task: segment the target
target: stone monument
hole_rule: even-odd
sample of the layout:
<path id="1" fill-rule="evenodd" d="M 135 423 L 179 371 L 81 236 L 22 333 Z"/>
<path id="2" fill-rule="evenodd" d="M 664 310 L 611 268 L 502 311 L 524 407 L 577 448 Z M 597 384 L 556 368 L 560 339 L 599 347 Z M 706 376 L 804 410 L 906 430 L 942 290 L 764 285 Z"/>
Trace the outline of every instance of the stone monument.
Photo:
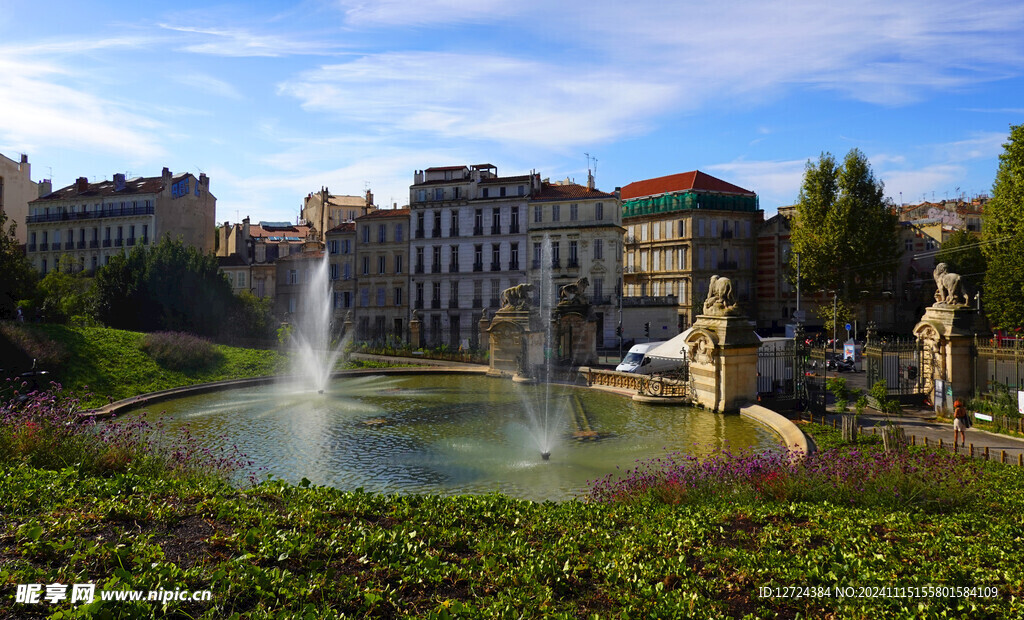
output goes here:
<path id="1" fill-rule="evenodd" d="M 959 274 L 950 272 L 946 263 L 939 263 L 935 268 L 933 275 L 936 284 L 935 303 L 927 308 L 924 315 L 913 331 L 922 346 L 921 370 L 926 394 L 934 403 L 937 411 L 950 413 L 955 398 L 969 398 L 974 390 L 971 357 L 971 348 L 974 334 L 981 328 L 981 317 L 977 310 L 970 306 L 970 298 L 965 291 Z M 936 399 L 936 388 L 940 384 L 944 391 Z"/>
<path id="2" fill-rule="evenodd" d="M 504 290 L 500 296 L 501 307 L 495 314 L 486 330 L 489 335 L 490 347 L 490 356 L 488 376 L 510 376 L 519 381 L 533 381 L 544 362 L 544 333 L 540 326 L 530 299 L 534 287 L 529 284 L 519 284 Z"/>
<path id="3" fill-rule="evenodd" d="M 708 294 L 703 306 L 703 314 L 699 315 L 685 340 L 689 361 L 689 370 L 692 380 L 694 401 L 710 409 L 722 412 L 734 412 L 746 403 L 755 401 L 757 393 L 757 364 L 760 341 L 736 303 L 730 278 L 711 276 Z"/>
<path id="4" fill-rule="evenodd" d="M 591 305 L 585 294 L 590 281 L 585 276 L 572 283 L 559 287 L 559 301 L 552 313 L 553 331 L 556 340 L 553 344 L 559 364 L 572 366 L 589 365 L 597 362 L 596 345 L 596 322 Z"/>

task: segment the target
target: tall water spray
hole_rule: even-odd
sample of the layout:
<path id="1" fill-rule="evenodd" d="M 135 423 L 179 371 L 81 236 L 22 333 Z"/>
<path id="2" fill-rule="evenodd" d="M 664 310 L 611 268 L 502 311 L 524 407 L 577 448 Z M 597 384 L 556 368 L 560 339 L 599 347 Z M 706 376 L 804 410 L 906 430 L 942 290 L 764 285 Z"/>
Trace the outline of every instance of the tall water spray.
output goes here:
<path id="1" fill-rule="evenodd" d="M 323 393 L 329 386 L 332 372 L 343 351 L 343 344 L 339 342 L 335 347 L 331 342 L 333 313 L 328 254 L 325 250 L 323 258 L 307 274 L 298 305 L 298 316 L 292 327 L 292 375 L 301 391 Z"/>

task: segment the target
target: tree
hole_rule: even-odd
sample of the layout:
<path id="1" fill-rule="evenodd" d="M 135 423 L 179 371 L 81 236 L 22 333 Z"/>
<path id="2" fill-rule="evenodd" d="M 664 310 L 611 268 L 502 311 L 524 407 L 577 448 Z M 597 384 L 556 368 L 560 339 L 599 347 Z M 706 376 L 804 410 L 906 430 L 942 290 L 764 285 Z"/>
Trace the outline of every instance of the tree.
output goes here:
<path id="1" fill-rule="evenodd" d="M 986 271 L 987 261 L 981 247 L 979 239 L 967 230 L 960 229 L 954 232 L 943 243 L 935 258 L 936 263 L 946 263 L 950 271 L 960 275 L 970 294 L 976 292 L 980 287 Z"/>
<path id="2" fill-rule="evenodd" d="M 194 248 L 166 238 L 150 248 L 138 245 L 126 256 L 116 256 L 97 273 L 98 314 L 100 319 L 109 326 L 145 331 L 166 330 L 194 332 L 201 335 L 216 335 L 226 327 L 238 304 L 225 277 L 218 272 L 216 257 L 211 254 L 205 255 Z"/>
<path id="3" fill-rule="evenodd" d="M 5 213 L 0 209 L 0 276 L 0 318 L 14 318 L 18 301 L 30 299 L 34 294 L 38 277 L 30 262 L 25 255 L 15 236 L 16 228 L 16 223 L 12 222 L 8 225 L 8 219 Z"/>
<path id="4" fill-rule="evenodd" d="M 73 275 L 74 261 L 70 256 L 65 255 L 55 267 L 38 283 L 37 290 L 36 308 L 47 322 L 65 323 L 72 319 L 81 320 L 89 320 L 95 313 L 95 296 L 92 278 L 88 277 L 85 270 Z"/>
<path id="5" fill-rule="evenodd" d="M 852 303 L 860 299 L 862 289 L 869 288 L 883 276 L 892 273 L 901 252 L 898 236 L 898 216 L 884 198 L 883 183 L 875 178 L 867 159 L 858 149 L 848 152 L 841 167 L 830 153 L 823 153 L 817 163 L 807 162 L 792 229 L 791 272 L 795 274 L 795 254 L 800 253 L 801 281 L 810 289 L 838 291 L 839 298 Z"/>
<path id="6" fill-rule="evenodd" d="M 984 252 L 988 262 L 984 280 L 985 295 L 982 297 L 986 314 L 994 328 L 1008 330 L 1024 327 L 1024 125 L 1010 126 L 1009 142 L 1005 143 L 993 188 L 992 197 L 985 207 L 985 218 L 983 226 Z"/>

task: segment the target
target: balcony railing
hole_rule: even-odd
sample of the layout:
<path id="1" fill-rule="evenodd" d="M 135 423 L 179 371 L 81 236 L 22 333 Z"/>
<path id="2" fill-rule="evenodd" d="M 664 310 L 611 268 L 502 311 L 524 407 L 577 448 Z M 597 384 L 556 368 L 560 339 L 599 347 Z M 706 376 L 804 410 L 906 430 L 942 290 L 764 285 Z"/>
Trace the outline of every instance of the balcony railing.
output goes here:
<path id="1" fill-rule="evenodd" d="M 93 249 L 100 247 L 99 246 L 99 240 L 95 239 L 89 242 L 89 247 Z"/>
<path id="2" fill-rule="evenodd" d="M 721 232 L 721 238 L 724 239 L 729 239 L 733 238 L 733 231 L 728 229 L 723 229 Z"/>
<path id="3" fill-rule="evenodd" d="M 459 267 L 458 263 L 454 263 L 449 265 L 449 272 L 452 273 L 458 273 L 459 271 Z"/>
<path id="4" fill-rule="evenodd" d="M 424 272 L 424 265 L 418 263 L 415 267 L 414 272 L 417 274 L 423 274 Z"/>
<path id="5" fill-rule="evenodd" d="M 449 306 L 447 306 L 451 309 L 457 309 L 459 306 L 458 299 L 453 299 L 449 300 Z"/>
<path id="6" fill-rule="evenodd" d="M 107 208 L 96 211 L 64 212 L 30 215 L 26 219 L 26 223 L 38 223 L 86 219 L 93 219 L 111 217 L 119 217 L 141 215 L 153 215 L 155 211 L 154 206 L 144 207 Z"/>
<path id="7" fill-rule="evenodd" d="M 501 234 L 500 230 L 500 226 L 493 226 L 492 225 L 490 234 L 493 235 L 497 235 Z"/>
<path id="8" fill-rule="evenodd" d="M 139 243 L 143 245 L 148 245 L 149 241 L 147 236 L 144 236 L 140 238 L 140 242 Z"/>
<path id="9" fill-rule="evenodd" d="M 513 271 L 519 270 L 519 265 L 518 261 L 510 261 L 508 270 Z"/>
<path id="10" fill-rule="evenodd" d="M 29 252 L 34 252 L 38 249 L 36 244 L 29 244 L 27 248 L 28 253 Z"/>
<path id="11" fill-rule="evenodd" d="M 552 268 L 553 268 L 557 269 L 561 267 L 560 259 L 556 259 L 558 258 L 552 260 L 552 265 L 551 263 Z"/>
<path id="12" fill-rule="evenodd" d="M 441 273 L 441 265 L 439 264 L 433 264 L 431 270 L 432 273 Z"/>
<path id="13" fill-rule="evenodd" d="M 611 305 L 611 296 L 602 296 L 594 295 L 591 299 L 592 305 Z"/>
<path id="14" fill-rule="evenodd" d="M 72 241 L 68 241 L 64 243 L 64 248 L 65 250 L 69 250 L 74 249 L 75 243 Z"/>
<path id="15" fill-rule="evenodd" d="M 419 299 L 415 301 L 414 306 L 415 309 L 423 309 L 424 307 L 424 301 L 421 299 Z"/>
<path id="16" fill-rule="evenodd" d="M 127 245 L 130 246 L 134 246 L 136 241 L 137 240 L 133 237 L 129 237 L 127 240 Z"/>
<path id="17" fill-rule="evenodd" d="M 473 234 L 474 236 L 478 236 L 483 235 L 483 227 L 481 226 L 475 226 L 473 230 Z"/>
<path id="18" fill-rule="evenodd" d="M 77 242 L 77 249 L 85 249 L 86 247 L 86 241 L 82 240 Z"/>
<path id="19" fill-rule="evenodd" d="M 567 264 L 567 267 L 571 269 L 577 269 L 579 268 L 579 264 L 578 260 L 569 260 Z"/>
<path id="20" fill-rule="evenodd" d="M 627 307 L 654 306 L 668 305 L 671 306 L 677 305 L 678 299 L 676 295 L 669 295 L 665 296 L 646 296 L 622 297 L 622 306 Z"/>
<path id="21" fill-rule="evenodd" d="M 498 297 L 492 297 L 489 301 L 489 307 L 494 308 L 500 307 L 499 306 L 500 302 Z"/>
<path id="22" fill-rule="evenodd" d="M 716 268 L 726 270 L 724 269 L 732 270 L 736 270 L 738 265 L 736 261 L 719 261 Z"/>
<path id="23" fill-rule="evenodd" d="M 475 272 L 479 272 L 483 271 L 483 263 L 481 262 L 475 262 L 473 265 L 473 271 Z"/>
<path id="24" fill-rule="evenodd" d="M 47 251 L 49 248 L 49 244 L 45 242 L 39 245 L 39 250 L 42 251 Z"/>
<path id="25" fill-rule="evenodd" d="M 511 226 L 510 224 L 509 234 L 517 234 L 520 232 L 520 228 L 518 224 L 512 224 Z"/>
<path id="26" fill-rule="evenodd" d="M 492 262 L 490 268 L 491 271 L 499 271 L 501 270 L 500 263 L 496 262 Z"/>
<path id="27" fill-rule="evenodd" d="M 531 262 L 531 268 L 537 270 L 535 269 L 540 269 L 541 265 L 541 260 L 537 259 L 533 259 Z"/>
<path id="28" fill-rule="evenodd" d="M 431 308 L 433 309 L 437 309 L 441 308 L 441 303 L 440 299 L 433 299 L 431 303 Z"/>
<path id="29" fill-rule="evenodd" d="M 449 235 L 449 237 L 458 237 L 459 235 L 459 229 L 457 228 L 450 228 Z"/>
<path id="30" fill-rule="evenodd" d="M 431 237 L 434 238 L 440 238 L 441 236 L 441 230 L 436 228 L 432 230 Z"/>
<path id="31" fill-rule="evenodd" d="M 112 240 L 108 239 L 104 239 L 102 243 L 102 247 L 106 248 L 111 247 Z"/>
<path id="32" fill-rule="evenodd" d="M 480 298 L 474 298 L 472 302 L 472 308 L 477 309 L 482 308 L 483 306 L 483 300 Z"/>
<path id="33" fill-rule="evenodd" d="M 637 244 L 637 240 L 635 236 L 631 235 L 626 235 L 624 238 L 624 243 L 627 245 Z"/>
<path id="34" fill-rule="evenodd" d="M 423 239 L 425 235 L 423 230 L 416 230 L 415 233 L 415 238 L 419 239 Z"/>
<path id="35" fill-rule="evenodd" d="M 118 247 L 123 246 L 123 242 L 124 242 L 123 238 L 118 238 L 114 240 L 114 245 Z"/>

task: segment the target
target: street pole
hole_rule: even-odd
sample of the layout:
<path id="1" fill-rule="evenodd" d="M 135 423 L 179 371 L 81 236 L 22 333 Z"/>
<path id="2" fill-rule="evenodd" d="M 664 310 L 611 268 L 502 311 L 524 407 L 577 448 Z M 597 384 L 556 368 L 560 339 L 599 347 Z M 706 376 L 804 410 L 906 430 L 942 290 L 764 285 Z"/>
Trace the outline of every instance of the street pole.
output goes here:
<path id="1" fill-rule="evenodd" d="M 837 292 L 834 292 L 833 333 L 833 360 L 835 360 L 836 352 L 836 333 L 837 311 Z"/>
<path id="2" fill-rule="evenodd" d="M 800 252 L 795 253 L 796 259 L 796 268 L 797 272 L 796 287 L 796 313 L 799 318 L 800 306 Z"/>
<path id="3" fill-rule="evenodd" d="M 622 309 L 624 290 L 624 277 L 620 276 L 619 296 L 618 321 L 617 334 L 618 332 L 619 356 L 618 356 L 620 362 L 623 357 L 623 342 L 622 319 Z"/>

